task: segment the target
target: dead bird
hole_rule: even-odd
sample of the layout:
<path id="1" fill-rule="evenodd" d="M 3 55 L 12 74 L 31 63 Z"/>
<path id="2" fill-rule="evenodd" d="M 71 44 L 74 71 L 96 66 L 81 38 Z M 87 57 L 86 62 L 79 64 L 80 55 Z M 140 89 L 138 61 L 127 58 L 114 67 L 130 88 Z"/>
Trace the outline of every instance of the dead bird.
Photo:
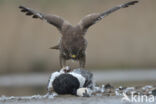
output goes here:
<path id="1" fill-rule="evenodd" d="M 65 69 L 61 69 L 60 71 L 55 72 L 51 74 L 48 85 L 48 92 L 51 93 L 53 92 L 51 91 L 53 91 L 59 94 L 70 94 L 84 97 L 88 97 L 91 96 L 93 87 L 94 87 L 93 79 L 93 75 L 92 73 L 87 71 L 88 70 L 78 69 L 74 69 L 73 71 L 67 72 L 63 70 Z"/>

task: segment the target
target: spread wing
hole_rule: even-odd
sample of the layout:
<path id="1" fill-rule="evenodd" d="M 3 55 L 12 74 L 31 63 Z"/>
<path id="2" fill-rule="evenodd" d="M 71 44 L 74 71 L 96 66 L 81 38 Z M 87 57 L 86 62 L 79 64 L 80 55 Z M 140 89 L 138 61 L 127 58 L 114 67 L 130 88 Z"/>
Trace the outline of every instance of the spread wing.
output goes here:
<path id="1" fill-rule="evenodd" d="M 87 31 L 87 29 L 98 21 L 102 19 L 106 16 L 122 8 L 126 8 L 130 6 L 130 5 L 134 5 L 134 4 L 139 2 L 137 0 L 135 1 L 131 1 L 127 3 L 120 5 L 117 6 L 106 11 L 102 13 L 96 13 L 90 14 L 86 16 L 83 18 L 82 19 L 79 23 L 78 25 L 80 25 L 80 27 L 81 27 L 83 31 Z"/>
<path id="2" fill-rule="evenodd" d="M 20 11 L 24 13 L 28 16 L 33 16 L 31 17 L 37 19 L 38 18 L 42 20 L 44 20 L 58 28 L 58 30 L 60 30 L 61 31 L 63 24 L 66 23 L 64 19 L 58 16 L 54 15 L 47 15 L 36 11 L 30 8 L 28 8 L 24 6 L 20 6 L 18 7 L 22 10 Z"/>

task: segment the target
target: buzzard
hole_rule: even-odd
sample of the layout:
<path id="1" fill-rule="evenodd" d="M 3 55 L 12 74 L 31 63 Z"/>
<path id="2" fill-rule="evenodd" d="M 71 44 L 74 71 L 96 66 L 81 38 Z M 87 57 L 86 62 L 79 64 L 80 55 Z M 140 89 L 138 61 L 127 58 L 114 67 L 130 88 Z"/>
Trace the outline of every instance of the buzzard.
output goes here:
<path id="1" fill-rule="evenodd" d="M 131 1 L 121 5 L 116 6 L 108 10 L 101 13 L 93 13 L 88 15 L 81 19 L 79 23 L 77 25 L 73 26 L 67 21 L 60 17 L 55 15 L 49 15 L 39 12 L 36 11 L 30 8 L 28 8 L 24 6 L 20 6 L 18 7 L 22 10 L 20 11 L 24 13 L 28 16 L 32 16 L 32 18 L 44 20 L 50 24 L 51 24 L 57 28 L 60 32 L 62 35 L 61 39 L 58 45 L 50 48 L 52 49 L 56 49 L 60 51 L 60 57 L 59 55 L 60 61 L 60 66 L 62 67 L 66 66 L 66 60 L 72 59 L 73 60 L 78 60 L 81 68 L 83 68 L 85 67 L 86 57 L 85 51 L 87 46 L 87 41 L 84 37 L 89 27 L 91 26 L 102 19 L 106 16 L 120 9 L 121 8 L 126 8 L 130 6 L 131 5 L 133 5 L 139 2 L 136 0 L 135 1 Z"/>

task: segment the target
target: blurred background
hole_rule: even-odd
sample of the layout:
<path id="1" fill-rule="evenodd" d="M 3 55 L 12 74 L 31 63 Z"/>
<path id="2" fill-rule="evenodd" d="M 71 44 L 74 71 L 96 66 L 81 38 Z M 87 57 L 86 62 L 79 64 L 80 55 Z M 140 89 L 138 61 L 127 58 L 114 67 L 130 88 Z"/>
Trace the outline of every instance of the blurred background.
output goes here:
<path id="1" fill-rule="evenodd" d="M 54 71 L 60 69 L 59 64 L 59 54 L 57 50 L 50 50 L 49 48 L 57 44 L 61 35 L 56 28 L 49 24 L 44 21 L 38 20 L 34 20 L 30 17 L 25 16 L 18 8 L 20 4 L 34 9 L 41 12 L 49 14 L 55 14 L 63 17 L 74 25 L 78 23 L 81 18 L 90 13 L 102 12 L 117 5 L 127 2 L 132 0 L 0 0 L 0 95 L 21 95 L 42 94 L 46 93 L 46 87 L 47 80 L 50 74 Z M 125 9 L 120 10 L 110 15 L 95 25 L 90 28 L 86 35 L 88 41 L 86 69 L 94 72 L 96 71 L 106 73 L 105 76 L 109 76 L 106 79 L 116 75 L 116 72 L 120 72 L 127 71 L 127 73 L 132 70 L 135 72 L 136 69 L 140 71 L 144 71 L 144 74 L 139 74 L 140 72 L 137 73 L 138 76 L 142 75 L 142 78 L 147 78 L 153 76 L 151 79 L 144 79 L 138 84 L 143 84 L 147 83 L 151 84 L 155 84 L 156 79 L 154 79 L 156 66 L 156 19 L 155 21 L 156 15 L 155 11 L 156 9 L 156 0 L 140 0 L 140 3 Z M 72 63 L 67 63 L 73 67 L 77 67 L 78 63 L 76 62 Z M 133 76 L 132 72 L 130 75 L 126 74 L 125 79 L 129 76 Z M 146 75 L 149 71 L 151 75 Z M 134 80 L 130 83 L 133 84 Z M 102 81 L 105 81 L 104 77 Z M 31 83 L 26 82 L 30 81 Z"/>

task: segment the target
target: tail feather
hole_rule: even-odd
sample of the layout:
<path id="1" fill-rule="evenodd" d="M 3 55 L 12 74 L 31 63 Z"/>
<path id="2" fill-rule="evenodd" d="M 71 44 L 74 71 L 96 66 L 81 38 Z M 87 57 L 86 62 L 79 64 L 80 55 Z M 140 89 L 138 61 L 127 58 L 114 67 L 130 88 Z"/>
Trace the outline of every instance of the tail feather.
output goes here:
<path id="1" fill-rule="evenodd" d="M 50 47 L 50 49 L 54 49 L 58 50 L 59 49 L 59 45 L 55 45 L 57 46 Z"/>

